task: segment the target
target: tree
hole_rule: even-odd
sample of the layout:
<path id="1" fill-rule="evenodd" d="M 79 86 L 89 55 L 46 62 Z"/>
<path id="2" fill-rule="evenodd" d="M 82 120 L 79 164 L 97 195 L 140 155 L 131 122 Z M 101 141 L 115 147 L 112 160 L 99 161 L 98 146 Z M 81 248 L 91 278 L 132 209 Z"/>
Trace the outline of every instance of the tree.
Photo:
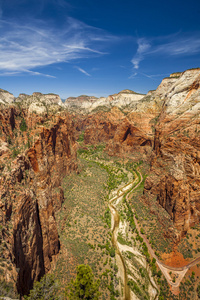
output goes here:
<path id="1" fill-rule="evenodd" d="M 89 265 L 79 265 L 77 268 L 77 275 L 75 279 L 70 281 L 71 282 L 67 288 L 66 293 L 68 297 L 67 299 L 72 300 L 84 299 L 88 300 L 92 299 L 94 300 L 98 300 L 100 295 L 99 288 L 100 283 L 99 280 L 95 280 L 93 275 L 92 270 Z"/>
<path id="2" fill-rule="evenodd" d="M 40 281 L 41 282 L 35 282 L 33 288 L 30 292 L 29 296 L 24 296 L 24 299 L 27 300 L 57 300 L 58 298 L 57 294 L 59 290 L 59 286 L 57 282 L 55 280 L 53 274 L 47 274 L 45 275 L 44 275 Z"/>

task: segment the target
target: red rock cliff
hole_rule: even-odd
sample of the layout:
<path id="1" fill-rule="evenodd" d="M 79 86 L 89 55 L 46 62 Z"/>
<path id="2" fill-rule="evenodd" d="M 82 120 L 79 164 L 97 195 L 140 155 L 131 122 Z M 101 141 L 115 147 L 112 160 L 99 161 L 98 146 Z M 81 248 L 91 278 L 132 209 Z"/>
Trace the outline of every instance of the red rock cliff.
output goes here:
<path id="1" fill-rule="evenodd" d="M 158 121 L 155 128 L 154 149 L 151 161 L 151 173 L 145 184 L 146 192 L 149 196 L 152 195 L 156 196 L 159 203 L 166 209 L 173 221 L 175 226 L 179 233 L 178 239 L 187 232 L 188 228 L 200 221 L 200 184 L 200 145 L 199 141 L 200 123 L 199 109 L 200 105 L 199 89 L 200 77 L 200 69 L 186 71 L 173 83 L 165 88 L 165 97 L 163 107 Z M 163 90 L 159 87 L 159 91 Z"/>
<path id="2" fill-rule="evenodd" d="M 7 269 L 8 276 L 8 280 L 17 281 L 17 289 L 20 294 L 27 294 L 32 287 L 34 280 L 39 280 L 41 276 L 50 270 L 52 257 L 59 252 L 60 245 L 55 217 L 55 210 L 60 208 L 63 198 L 63 192 L 61 186 L 61 179 L 72 170 L 77 170 L 76 153 L 76 147 L 74 135 L 73 123 L 68 115 L 57 116 L 53 125 L 51 120 L 48 124 L 48 128 L 40 125 L 35 129 L 29 130 L 28 137 L 32 135 L 32 130 L 35 130 L 34 136 L 31 147 L 20 154 L 13 160 L 12 153 L 15 149 L 12 144 L 16 146 L 17 137 L 13 134 L 13 130 L 18 121 L 14 115 L 21 115 L 13 112 L 13 108 L 7 108 L 4 114 L 2 110 L 2 118 L 5 130 L 4 139 L 9 136 L 14 137 L 10 145 L 6 143 L 7 153 L 7 157 L 4 152 L 1 157 L 1 162 L 5 164 L 0 179 L 1 184 L 0 203 L 1 210 L 0 215 L 0 220 L 6 230 L 2 238 L 7 247 L 4 253 L 7 266 L 11 265 L 9 272 Z M 22 118 L 26 120 L 26 124 L 30 123 L 30 114 L 28 121 L 28 116 L 24 110 Z M 20 133 L 22 140 L 27 139 L 26 131 Z M 15 273 L 16 268 L 18 275 Z M 11 124 L 15 124 L 13 128 Z"/>

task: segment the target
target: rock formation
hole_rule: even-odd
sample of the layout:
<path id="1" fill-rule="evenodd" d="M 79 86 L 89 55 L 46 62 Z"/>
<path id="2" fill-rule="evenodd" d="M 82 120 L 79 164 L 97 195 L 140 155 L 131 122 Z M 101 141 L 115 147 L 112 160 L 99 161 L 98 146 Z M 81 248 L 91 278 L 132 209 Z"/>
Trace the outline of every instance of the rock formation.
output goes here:
<path id="1" fill-rule="evenodd" d="M 199 161 L 200 150 L 199 137 L 199 120 L 200 90 L 199 86 L 200 80 L 200 69 L 188 70 L 177 76 L 164 79 L 156 91 L 163 99 L 163 106 L 159 118 L 155 127 L 154 150 L 151 161 L 151 171 L 150 178 L 154 178 L 150 188 L 149 184 L 146 184 L 146 192 L 157 196 L 157 200 L 168 212 L 180 234 L 179 238 L 186 233 L 189 228 L 197 222 L 199 222 L 200 212 L 199 196 L 200 192 L 199 187 Z"/>
<path id="2" fill-rule="evenodd" d="M 1 89 L 0 90 L 0 103 L 4 104 L 8 104 L 13 102 L 15 98 L 16 97 L 12 96 L 14 95 L 5 90 Z"/>
<path id="3" fill-rule="evenodd" d="M 28 108 L 18 101 L 17 105 L 2 107 L 0 116 L 1 124 L 1 171 L 0 182 L 1 186 L 0 199 L 0 221 L 3 229 L 1 233 L 1 243 L 4 244 L 3 256 L 6 262 L 4 270 L 5 271 L 4 278 L 13 281 L 17 281 L 17 289 L 20 294 L 27 294 L 32 287 L 34 280 L 39 280 L 44 274 L 50 270 L 52 257 L 58 253 L 60 246 L 55 217 L 55 211 L 60 208 L 63 200 L 63 192 L 61 186 L 61 179 L 72 170 L 77 170 L 76 155 L 76 147 L 73 130 L 73 124 L 71 119 L 67 114 L 54 116 L 45 114 L 34 120 L 35 113 L 31 114 Z M 38 120 L 41 124 L 36 124 Z"/>
<path id="4" fill-rule="evenodd" d="M 73 112 L 83 114 L 99 112 L 104 111 L 108 111 L 113 107 L 125 108 L 131 104 L 134 103 L 138 103 L 144 96 L 143 94 L 139 94 L 129 90 L 123 90 L 117 94 L 111 95 L 106 98 L 104 97 L 97 98 L 93 96 L 89 96 L 83 95 L 76 98 L 69 97 L 71 98 L 66 99 L 65 104 L 66 108 L 71 112 Z"/>

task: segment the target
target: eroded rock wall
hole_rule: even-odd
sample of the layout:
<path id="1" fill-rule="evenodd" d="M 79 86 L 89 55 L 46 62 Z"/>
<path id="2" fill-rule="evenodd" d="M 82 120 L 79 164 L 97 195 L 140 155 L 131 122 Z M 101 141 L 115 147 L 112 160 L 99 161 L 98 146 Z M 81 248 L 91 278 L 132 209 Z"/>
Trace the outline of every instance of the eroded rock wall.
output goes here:
<path id="1" fill-rule="evenodd" d="M 57 115 L 54 119 L 52 115 L 46 127 L 41 122 L 38 126 L 28 129 L 29 123 L 36 123 L 31 121 L 30 114 L 25 108 L 22 118 L 26 121 L 27 128 L 20 134 L 21 140 L 28 139 L 32 134 L 34 137 L 18 156 L 14 151 L 14 160 L 12 151 L 21 146 L 17 143 L 18 135 L 14 137 L 12 126 L 13 122 L 19 128 L 18 120 L 14 117 L 20 118 L 20 112 L 13 115 L 12 108 L 6 107 L 6 112 L 4 115 L 5 124 L 4 125 L 5 131 L 2 136 L 4 140 L 8 136 L 13 138 L 12 144 L 7 143 L 7 156 L 3 152 L 1 156 L 2 170 L 0 178 L 1 187 L 0 198 L 0 205 L 1 209 L 0 216 L 1 223 L 3 227 L 1 238 L 1 242 L 4 243 L 4 257 L 6 262 L 4 270 L 8 281 L 16 282 L 19 294 L 27 294 L 32 287 L 34 280 L 39 280 L 44 274 L 50 270 L 53 256 L 59 252 L 60 245 L 55 217 L 55 211 L 60 208 L 64 198 L 61 186 L 62 178 L 72 170 L 77 170 L 76 151 L 76 145 L 74 135 L 74 127 L 71 119 L 67 114 Z M 13 116 L 13 121 L 11 122 L 10 116 Z"/>
<path id="2" fill-rule="evenodd" d="M 200 123 L 199 109 L 200 101 L 200 69 L 188 70 L 181 74 L 174 82 L 172 80 L 169 85 L 165 85 L 163 90 L 164 98 L 163 106 L 159 118 L 155 127 L 154 150 L 152 154 L 151 163 L 151 172 L 145 186 L 145 192 L 148 196 L 153 195 L 157 197 L 159 204 L 163 206 L 173 220 L 175 226 L 179 233 L 177 240 L 186 233 L 188 229 L 200 220 L 200 185 L 200 145 L 199 141 Z M 157 89 L 162 93 L 162 86 Z"/>

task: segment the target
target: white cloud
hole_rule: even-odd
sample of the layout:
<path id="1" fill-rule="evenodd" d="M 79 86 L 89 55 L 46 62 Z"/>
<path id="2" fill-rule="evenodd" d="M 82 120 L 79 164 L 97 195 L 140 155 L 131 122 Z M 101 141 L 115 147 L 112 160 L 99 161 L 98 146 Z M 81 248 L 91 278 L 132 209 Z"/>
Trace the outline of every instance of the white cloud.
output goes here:
<path id="1" fill-rule="evenodd" d="M 139 69 L 140 62 L 147 58 L 147 56 L 153 56 L 157 55 L 168 56 L 181 56 L 194 55 L 200 53 L 200 34 L 186 34 L 178 33 L 173 35 L 154 38 L 149 39 L 145 38 L 141 38 L 137 40 L 138 47 L 136 53 L 131 61 L 133 65 L 134 69 Z M 144 75 L 147 76 L 149 75 Z"/>
<path id="2" fill-rule="evenodd" d="M 27 70 L 26 72 L 32 74 L 30 75 L 43 76 L 50 78 L 56 78 L 56 77 L 51 75 L 45 74 L 38 72 L 31 71 Z"/>
<path id="3" fill-rule="evenodd" d="M 200 37 L 198 36 L 192 36 L 190 37 L 180 37 L 176 40 L 174 41 L 170 41 L 167 43 L 162 44 L 155 47 L 150 53 L 157 53 L 171 55 L 192 55 L 200 52 Z"/>
<path id="4" fill-rule="evenodd" d="M 86 58 L 96 55 L 103 55 L 102 47 L 107 43 L 112 40 L 111 36 L 100 29 L 89 26 L 72 18 L 68 18 L 67 22 L 63 28 L 58 30 L 41 21 L 32 20 L 29 24 L 23 25 L 16 23 L 0 20 L 0 72 L 6 74 L 10 72 L 29 72 L 36 68 L 62 62 L 68 62 L 75 59 Z M 39 75 L 40 73 L 35 72 L 35 75 Z"/>
<path id="5" fill-rule="evenodd" d="M 136 72 L 134 73 L 127 78 L 130 79 L 131 79 L 136 77 L 138 73 Z"/>
<path id="6" fill-rule="evenodd" d="M 135 55 L 131 61 L 133 64 L 135 69 L 138 69 L 139 68 L 139 64 L 144 58 L 145 53 L 149 50 L 151 46 L 149 42 L 144 38 L 140 38 L 139 40 L 138 38 L 137 44 L 138 42 L 138 46 L 137 51 Z"/>
<path id="7" fill-rule="evenodd" d="M 83 69 L 79 67 L 76 66 L 75 68 L 77 69 L 82 73 L 88 76 L 92 76 L 90 74 Z"/>

